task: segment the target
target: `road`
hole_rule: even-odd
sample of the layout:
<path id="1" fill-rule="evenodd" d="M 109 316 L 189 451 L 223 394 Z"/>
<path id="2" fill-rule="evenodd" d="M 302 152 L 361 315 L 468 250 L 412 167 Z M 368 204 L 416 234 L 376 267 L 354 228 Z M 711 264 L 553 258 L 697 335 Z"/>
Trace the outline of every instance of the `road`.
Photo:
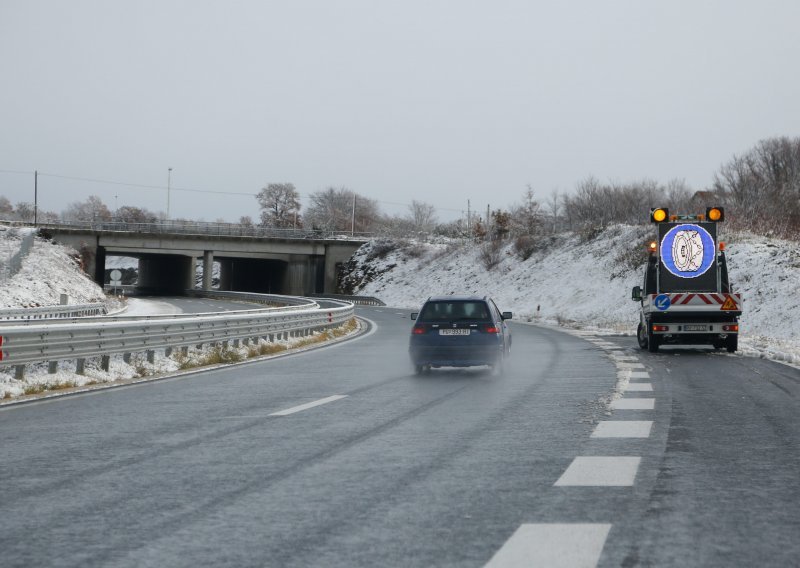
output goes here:
<path id="1" fill-rule="evenodd" d="M 1 409 L 0 552 L 3 566 L 627 566 L 791 566 L 800 558 L 800 445 L 800 371 L 774 363 L 696 349 L 667 349 L 655 354 L 638 351 L 633 338 L 577 336 L 546 328 L 514 324 L 514 351 L 502 378 L 481 370 L 439 370 L 421 378 L 413 375 L 406 354 L 409 314 L 393 309 L 361 308 L 357 312 L 376 324 L 371 333 L 357 340 L 305 354 L 92 394 Z M 619 399 L 612 396 L 617 382 L 628 387 Z"/>

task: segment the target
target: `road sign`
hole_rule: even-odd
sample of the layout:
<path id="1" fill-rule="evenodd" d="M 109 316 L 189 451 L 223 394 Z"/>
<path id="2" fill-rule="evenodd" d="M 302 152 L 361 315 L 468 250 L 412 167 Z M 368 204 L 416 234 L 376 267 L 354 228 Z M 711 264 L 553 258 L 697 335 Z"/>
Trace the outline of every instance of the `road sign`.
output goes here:
<path id="1" fill-rule="evenodd" d="M 656 308 L 662 311 L 669 309 L 671 302 L 670 296 L 667 294 L 660 294 L 654 299 L 653 303 Z"/>
<path id="2" fill-rule="evenodd" d="M 728 296 L 725 301 L 721 306 L 721 310 L 730 311 L 737 311 L 739 310 L 738 306 L 736 302 L 732 296 Z"/>
<path id="3" fill-rule="evenodd" d="M 119 269 L 115 269 L 110 272 L 110 280 L 113 281 L 120 281 L 121 279 L 122 273 Z"/>

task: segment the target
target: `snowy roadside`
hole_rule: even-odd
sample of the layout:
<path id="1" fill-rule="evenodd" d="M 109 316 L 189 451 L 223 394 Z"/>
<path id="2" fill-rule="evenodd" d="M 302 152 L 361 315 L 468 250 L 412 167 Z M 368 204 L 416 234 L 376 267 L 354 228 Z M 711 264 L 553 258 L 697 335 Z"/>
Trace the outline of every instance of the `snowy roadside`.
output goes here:
<path id="1" fill-rule="evenodd" d="M 638 320 L 638 304 L 630 300 L 631 288 L 641 282 L 645 246 L 652 232 L 649 227 L 620 225 L 610 227 L 590 241 L 582 241 L 577 235 L 567 235 L 551 241 L 544 237 L 540 248 L 524 261 L 515 255 L 512 245 L 506 245 L 499 252 L 499 262 L 490 270 L 486 270 L 479 245 L 459 241 L 428 243 L 411 241 L 402 243 L 372 242 L 359 249 L 347 267 L 346 281 L 355 293 L 379 298 L 391 306 L 415 312 L 429 296 L 456 294 L 489 294 L 501 309 L 513 311 L 515 320 L 606 334 L 631 336 L 635 346 L 635 331 Z M 722 238 L 726 243 L 732 284 L 744 297 L 738 354 L 769 359 L 800 366 L 800 319 L 790 316 L 800 311 L 800 243 L 739 233 L 723 234 Z"/>

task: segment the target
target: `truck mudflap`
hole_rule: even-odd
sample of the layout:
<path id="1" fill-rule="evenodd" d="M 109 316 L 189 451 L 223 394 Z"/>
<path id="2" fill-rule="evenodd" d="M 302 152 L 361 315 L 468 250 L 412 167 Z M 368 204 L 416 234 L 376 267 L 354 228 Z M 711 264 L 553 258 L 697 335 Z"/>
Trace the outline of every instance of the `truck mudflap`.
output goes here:
<path id="1" fill-rule="evenodd" d="M 643 311 L 647 313 L 668 313 L 672 314 L 686 312 L 711 312 L 715 311 L 733 316 L 741 315 L 743 299 L 740 293 L 681 292 L 677 293 L 650 294 L 641 300 Z"/>

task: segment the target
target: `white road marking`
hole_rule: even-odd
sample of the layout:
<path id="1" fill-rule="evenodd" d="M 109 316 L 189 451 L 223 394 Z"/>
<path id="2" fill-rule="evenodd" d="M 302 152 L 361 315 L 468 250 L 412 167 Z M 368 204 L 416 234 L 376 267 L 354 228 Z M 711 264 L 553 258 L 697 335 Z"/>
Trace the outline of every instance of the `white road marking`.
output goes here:
<path id="1" fill-rule="evenodd" d="M 621 398 L 611 402 L 611 409 L 616 410 L 653 410 L 654 408 L 655 398 Z"/>
<path id="2" fill-rule="evenodd" d="M 629 379 L 649 379 L 650 377 L 649 373 L 646 371 L 630 371 Z"/>
<path id="3" fill-rule="evenodd" d="M 556 482 L 554 486 L 632 486 L 641 460 L 641 457 L 619 456 L 584 456 L 575 458 L 568 468 Z"/>
<path id="4" fill-rule="evenodd" d="M 652 384 L 648 383 L 642 383 L 628 383 L 625 388 L 625 392 L 653 392 Z"/>
<path id="5" fill-rule="evenodd" d="M 620 361 L 616 363 L 618 368 L 623 369 L 644 369 L 645 365 L 641 363 L 635 362 L 628 362 Z"/>
<path id="6" fill-rule="evenodd" d="M 523 524 L 514 533 L 486 564 L 486 568 L 548 567 L 555 568 L 594 568 L 598 563 L 612 524 Z"/>
<path id="7" fill-rule="evenodd" d="M 593 438 L 649 438 L 653 422 L 651 421 L 600 421 L 591 436 Z"/>
<path id="8" fill-rule="evenodd" d="M 306 410 L 318 406 L 339 400 L 347 397 L 347 395 L 336 395 L 332 396 L 284 410 L 270 414 L 268 416 L 285 416 Z"/>

